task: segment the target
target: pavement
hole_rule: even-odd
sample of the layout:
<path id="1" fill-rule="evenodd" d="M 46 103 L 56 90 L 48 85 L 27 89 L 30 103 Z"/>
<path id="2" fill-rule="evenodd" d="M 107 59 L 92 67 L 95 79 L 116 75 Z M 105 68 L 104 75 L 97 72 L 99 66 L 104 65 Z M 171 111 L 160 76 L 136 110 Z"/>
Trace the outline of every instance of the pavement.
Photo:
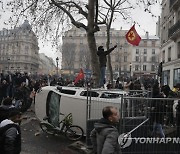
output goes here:
<path id="1" fill-rule="evenodd" d="M 22 149 L 21 154 L 82 154 L 90 154 L 91 151 L 90 150 L 86 148 L 85 139 L 83 139 L 80 141 L 74 142 L 70 141 L 64 136 L 59 136 L 49 135 L 45 133 L 41 130 L 39 126 L 39 122 L 35 115 L 33 107 L 31 107 L 28 111 L 22 114 L 22 119 L 23 119 L 21 124 L 22 142 Z"/>

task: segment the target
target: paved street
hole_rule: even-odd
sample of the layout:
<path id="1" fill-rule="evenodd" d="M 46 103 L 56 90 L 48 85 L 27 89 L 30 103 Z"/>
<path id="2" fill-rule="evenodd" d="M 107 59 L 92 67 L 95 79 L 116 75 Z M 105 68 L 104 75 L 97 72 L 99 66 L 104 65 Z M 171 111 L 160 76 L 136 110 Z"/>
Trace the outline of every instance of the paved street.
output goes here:
<path id="1" fill-rule="evenodd" d="M 73 150 L 70 148 L 68 146 L 73 143 L 68 140 L 63 136 L 58 137 L 49 135 L 45 134 L 47 133 L 42 132 L 39 126 L 39 122 L 36 118 L 34 112 L 30 110 L 30 111 L 27 112 L 23 114 L 23 120 L 21 125 L 22 137 L 22 150 L 21 154 L 76 154 L 80 153 L 79 151 L 75 150 Z"/>

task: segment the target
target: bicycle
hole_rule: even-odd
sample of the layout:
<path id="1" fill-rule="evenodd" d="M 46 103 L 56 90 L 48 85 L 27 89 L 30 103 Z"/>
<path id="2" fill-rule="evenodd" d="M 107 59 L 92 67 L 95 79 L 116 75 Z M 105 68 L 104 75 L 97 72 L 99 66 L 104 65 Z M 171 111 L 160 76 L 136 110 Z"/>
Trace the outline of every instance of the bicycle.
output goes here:
<path id="1" fill-rule="evenodd" d="M 64 119 L 59 122 L 59 126 L 58 127 L 51 124 L 47 122 L 40 122 L 40 126 L 43 132 L 46 132 L 47 134 L 54 135 L 60 135 L 62 134 L 66 136 L 69 140 L 74 141 L 80 140 L 84 135 L 84 131 L 83 130 L 80 126 L 74 125 L 72 125 L 72 113 L 69 113 Z M 48 120 L 48 117 L 46 117 L 42 120 Z M 59 113 L 62 115 L 65 115 L 61 113 Z"/>

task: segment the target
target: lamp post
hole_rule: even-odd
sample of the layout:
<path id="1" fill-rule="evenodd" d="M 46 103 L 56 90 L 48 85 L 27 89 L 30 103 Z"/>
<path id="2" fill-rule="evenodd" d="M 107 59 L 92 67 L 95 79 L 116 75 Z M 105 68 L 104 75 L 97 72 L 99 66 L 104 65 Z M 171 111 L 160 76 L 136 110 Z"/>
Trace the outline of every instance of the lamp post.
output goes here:
<path id="1" fill-rule="evenodd" d="M 122 44 L 118 49 L 118 55 L 119 53 L 118 57 L 119 69 L 119 76 L 121 79 L 121 58 L 122 54 L 121 56 Z M 120 49 L 120 50 L 119 51 L 119 49 Z"/>
<path id="2" fill-rule="evenodd" d="M 57 68 L 57 77 L 58 75 L 58 68 L 59 58 L 57 56 L 56 60 Z"/>
<path id="3" fill-rule="evenodd" d="M 132 63 L 130 63 L 130 77 L 131 79 L 131 75 L 132 67 Z"/>
<path id="4" fill-rule="evenodd" d="M 10 68 L 9 70 L 10 65 L 9 61 L 10 63 L 10 58 L 6 59 L 8 60 L 8 75 L 10 72 L 9 73 Z"/>

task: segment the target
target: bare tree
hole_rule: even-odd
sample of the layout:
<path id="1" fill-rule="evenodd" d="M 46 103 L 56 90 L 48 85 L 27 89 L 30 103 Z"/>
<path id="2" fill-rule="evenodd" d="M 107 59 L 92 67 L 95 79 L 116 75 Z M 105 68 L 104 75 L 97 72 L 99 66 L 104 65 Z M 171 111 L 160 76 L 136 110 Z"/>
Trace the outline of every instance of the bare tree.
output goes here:
<path id="1" fill-rule="evenodd" d="M 96 53 L 96 43 L 94 33 L 99 31 L 98 24 L 102 24 L 97 22 L 95 10 L 96 9 L 95 5 L 97 0 L 88 0 L 88 3 L 81 0 L 8 0 L 7 5 L 5 7 L 6 1 L 4 1 L 3 6 L 4 9 L 10 9 L 13 14 L 8 22 L 16 26 L 18 22 L 25 18 L 29 20 L 33 27 L 36 32 L 45 39 L 51 39 L 54 44 L 58 46 L 59 38 L 62 36 L 61 29 L 65 30 L 71 23 L 78 28 L 83 28 L 86 30 L 89 49 L 91 56 L 91 64 L 92 70 L 96 85 L 98 84 L 100 73 L 99 68 L 99 64 L 98 59 Z"/>
<path id="2" fill-rule="evenodd" d="M 71 23 L 78 28 L 83 28 L 86 30 L 89 49 L 91 57 L 91 65 L 93 74 L 95 81 L 96 86 L 99 80 L 100 74 L 99 64 L 98 59 L 96 53 L 97 49 L 96 47 L 95 34 L 99 29 L 98 25 L 105 23 L 98 20 L 99 15 L 98 6 L 99 8 L 98 2 L 101 0 L 87 0 L 89 1 L 81 0 L 6 0 L 2 0 L 1 7 L 2 5 L 2 9 L 8 9 L 14 14 L 10 18 L 9 22 L 15 25 L 24 18 L 29 19 L 36 32 L 38 32 L 39 36 L 43 36 L 43 38 L 52 40 L 53 44 L 58 46 L 59 38 L 62 36 L 61 29 L 66 29 Z M 135 0 L 137 5 L 143 4 L 145 7 L 145 11 L 149 11 L 148 7 L 152 5 L 154 1 L 156 2 L 160 0 Z M 122 3 L 129 0 L 116 0 L 116 6 L 114 2 L 110 10 L 114 11 L 117 5 L 121 6 L 121 2 Z M 106 3 L 107 7 L 109 4 L 107 0 L 102 0 Z M 114 0 L 110 0 L 111 3 Z M 6 4 L 7 2 L 7 6 L 5 6 Z"/>
<path id="3" fill-rule="evenodd" d="M 132 20 L 131 15 L 131 10 L 136 8 L 139 7 L 143 7 L 145 12 L 149 12 L 154 18 L 154 14 L 151 11 L 151 6 L 152 6 L 156 3 L 161 3 L 161 0 L 160 1 L 156 0 L 138 0 L 134 1 L 130 0 L 114 0 L 106 1 L 108 0 L 103 0 L 103 4 L 102 2 L 100 6 L 99 4 L 99 12 L 98 10 L 99 18 L 97 19 L 101 19 L 105 24 L 107 29 L 107 37 L 106 46 L 108 50 L 109 48 L 110 43 L 111 35 L 110 37 L 110 32 L 112 25 L 113 21 L 117 20 L 116 19 L 121 17 L 124 20 L 128 20 L 126 19 Z M 108 58 L 108 67 L 110 74 L 110 80 L 112 84 L 113 82 L 113 74 L 111 62 L 111 57 L 109 53 Z"/>

